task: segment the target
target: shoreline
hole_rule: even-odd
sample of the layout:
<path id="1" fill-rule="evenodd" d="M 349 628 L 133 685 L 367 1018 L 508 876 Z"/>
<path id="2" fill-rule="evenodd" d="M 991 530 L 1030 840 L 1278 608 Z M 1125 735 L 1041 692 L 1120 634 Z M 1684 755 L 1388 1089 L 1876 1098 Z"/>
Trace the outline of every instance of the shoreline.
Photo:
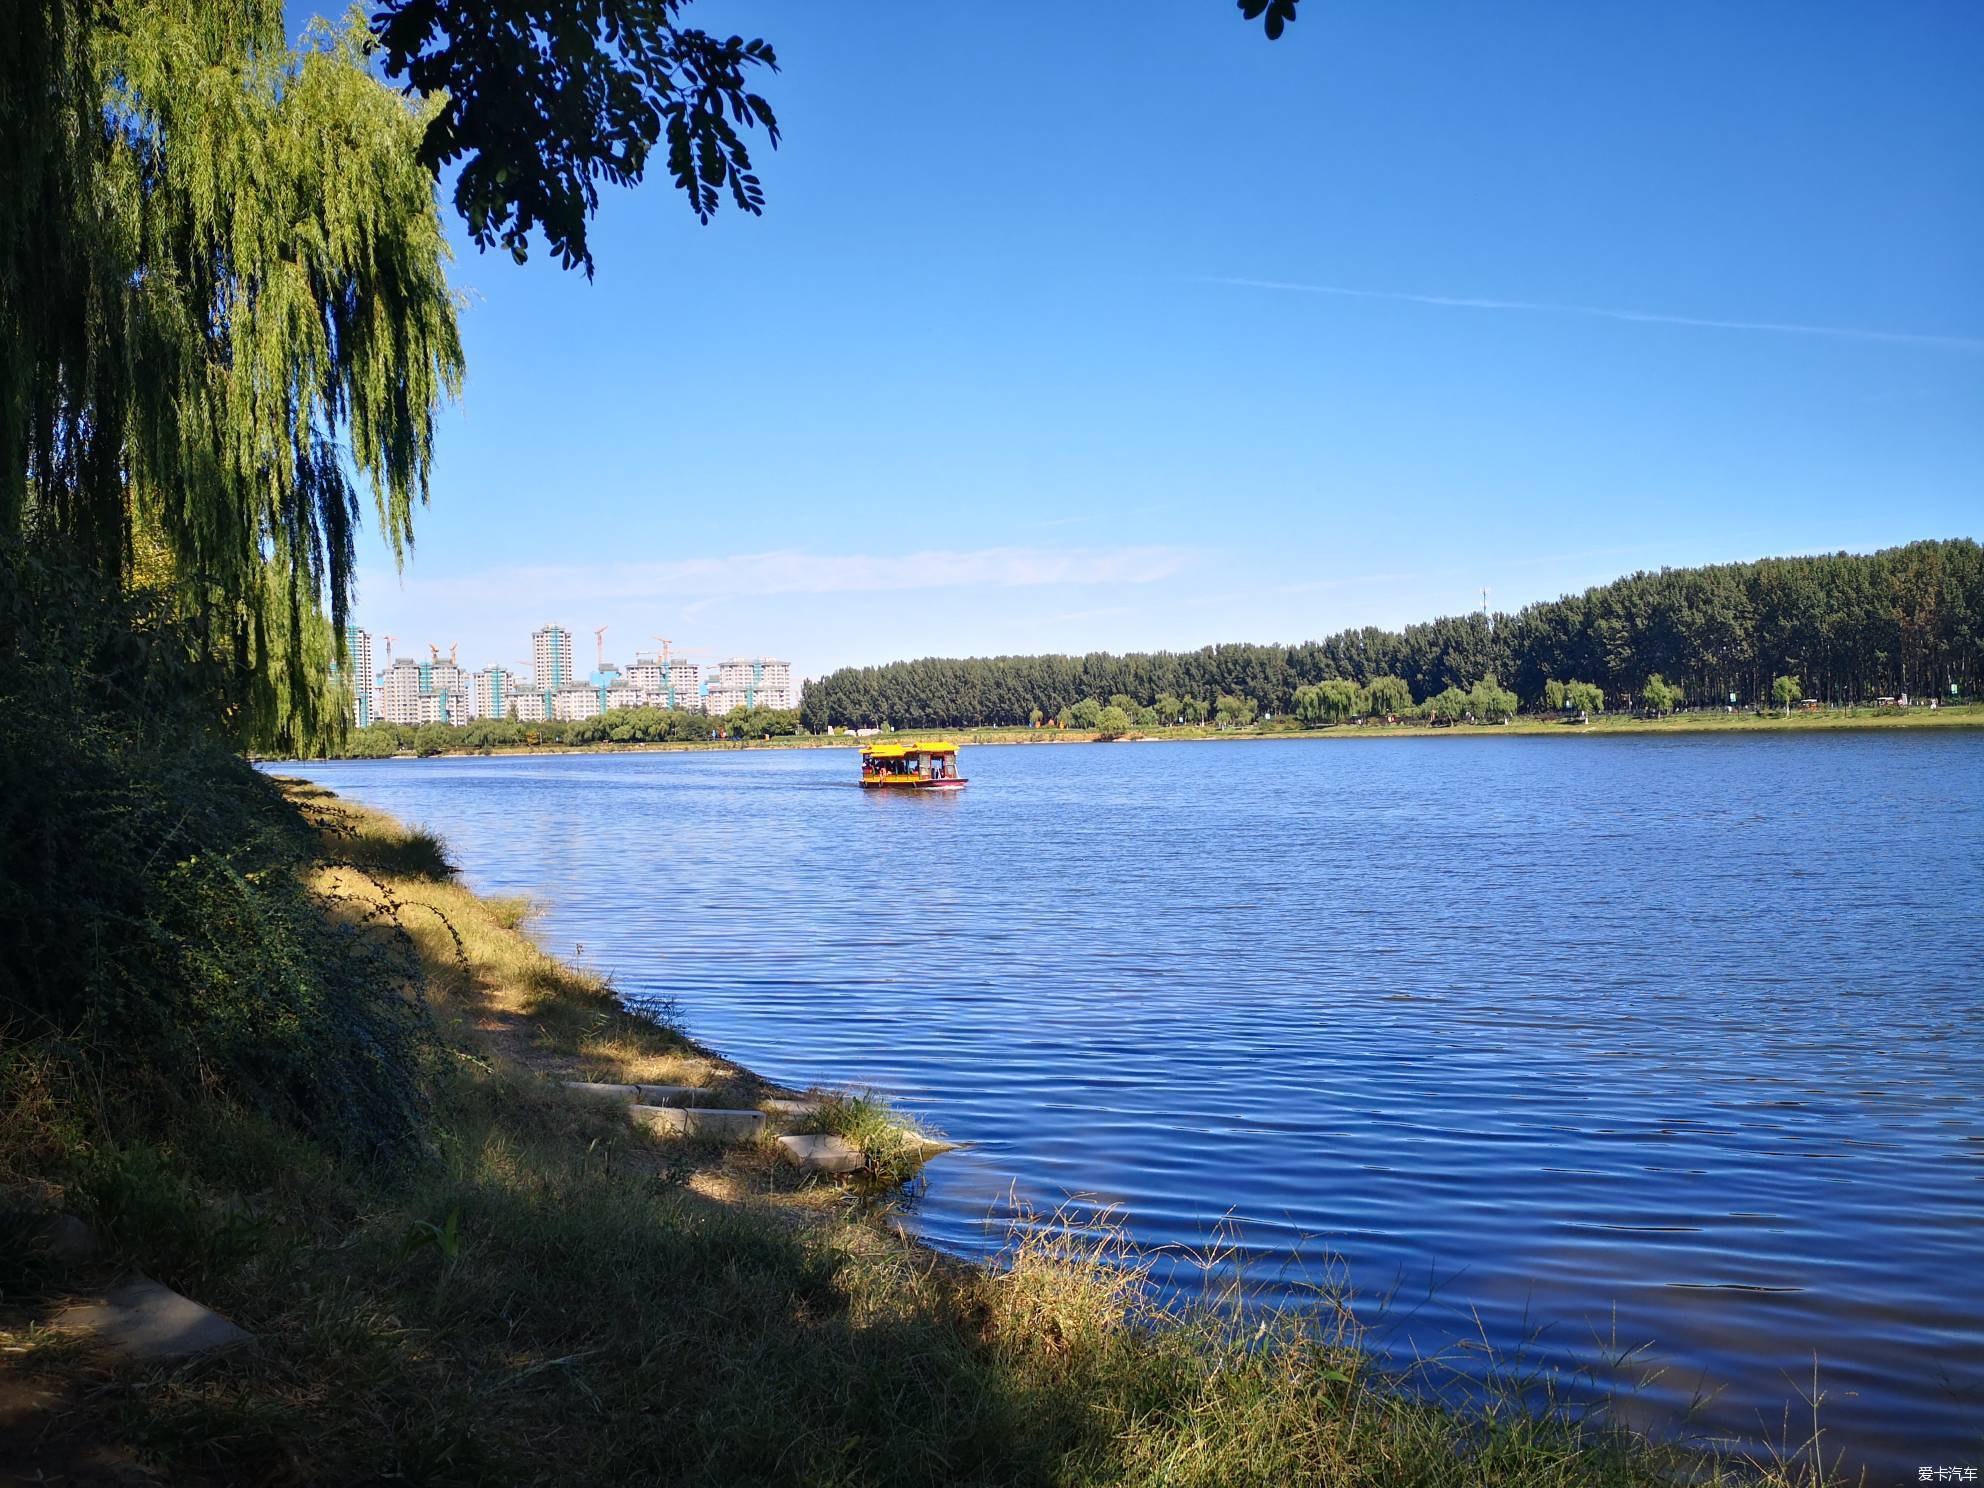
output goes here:
<path id="1" fill-rule="evenodd" d="M 383 760 L 488 758 L 777 750 L 853 749 L 879 738 L 903 743 L 943 739 L 974 747 L 1053 745 L 1433 738 L 1541 738 L 1586 739 L 1623 737 L 1859 733 L 1984 729 L 1984 704 L 1960 704 L 1939 708 L 1912 707 L 1906 711 L 1861 709 L 1794 712 L 1788 717 L 1741 712 L 1733 715 L 1683 714 L 1657 719 L 1600 717 L 1581 726 L 1525 715 L 1504 724 L 1343 724 L 1317 728 L 1261 728 L 1223 730 L 1183 726 L 1104 739 L 1093 731 L 1035 729 L 1023 726 L 909 729 L 862 737 L 850 734 L 785 736 L 772 739 L 519 745 L 448 749 L 424 756 L 407 750 Z M 254 758 L 255 763 L 268 766 L 325 762 L 290 758 Z M 328 756 L 328 763 L 372 763 L 380 757 Z"/>

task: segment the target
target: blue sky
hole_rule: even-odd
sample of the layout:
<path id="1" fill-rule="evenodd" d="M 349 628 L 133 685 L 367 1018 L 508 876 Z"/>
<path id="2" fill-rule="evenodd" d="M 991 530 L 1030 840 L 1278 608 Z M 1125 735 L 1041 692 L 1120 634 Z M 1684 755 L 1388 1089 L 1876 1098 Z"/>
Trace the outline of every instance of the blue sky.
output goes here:
<path id="1" fill-rule="evenodd" d="M 1309 0 L 1285 40 L 1271 45 L 1224 0 L 1119 0 L 1085 7 L 700 3 L 703 25 L 769 37 L 785 70 L 767 83 L 787 140 L 759 153 L 770 209 L 700 228 L 664 179 L 602 196 L 594 279 L 459 246 L 469 380 L 442 425 L 433 500 L 403 575 L 374 539 L 363 546 L 359 620 L 410 647 L 459 642 L 464 662 L 520 662 L 535 624 L 606 625 L 609 658 L 665 633 L 680 646 L 789 657 L 802 672 L 923 654 L 1140 649 L 1302 638 L 1492 605 L 1508 609 L 1637 569 L 1984 532 L 1984 6 L 1951 3 L 1562 5 Z"/>

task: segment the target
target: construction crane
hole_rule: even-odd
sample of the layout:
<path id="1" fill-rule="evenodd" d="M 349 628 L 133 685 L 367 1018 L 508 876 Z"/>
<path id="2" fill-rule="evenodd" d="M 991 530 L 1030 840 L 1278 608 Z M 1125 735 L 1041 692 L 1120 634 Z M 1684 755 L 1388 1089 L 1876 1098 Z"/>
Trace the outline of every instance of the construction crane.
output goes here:
<path id="1" fill-rule="evenodd" d="M 392 666 L 393 654 L 393 644 L 399 638 L 392 635 L 382 635 L 385 646 L 385 650 L 388 667 Z"/>
<path id="2" fill-rule="evenodd" d="M 459 642 L 451 643 L 449 650 L 451 667 L 458 667 L 457 655 Z"/>
<path id="3" fill-rule="evenodd" d="M 596 671 L 603 671 L 604 667 L 603 646 L 603 637 L 609 627 L 604 625 L 595 628 L 596 648 Z"/>
<path id="4" fill-rule="evenodd" d="M 439 648 L 437 644 L 433 643 L 429 643 L 432 662 L 438 662 L 439 654 Z"/>
<path id="5" fill-rule="evenodd" d="M 669 639 L 656 635 L 650 637 L 662 643 L 661 663 L 665 668 L 668 664 L 672 655 L 689 656 L 713 654 L 706 648 L 675 648 Z"/>

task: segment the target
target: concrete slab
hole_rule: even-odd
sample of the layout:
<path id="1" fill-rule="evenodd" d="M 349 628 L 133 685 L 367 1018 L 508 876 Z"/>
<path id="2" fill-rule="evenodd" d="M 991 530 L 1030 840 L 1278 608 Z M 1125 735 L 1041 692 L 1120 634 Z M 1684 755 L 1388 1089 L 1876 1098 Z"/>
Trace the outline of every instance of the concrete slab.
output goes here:
<path id="1" fill-rule="evenodd" d="M 101 1302 L 76 1304 L 64 1309 L 54 1321 L 58 1329 L 90 1335 L 128 1357 L 159 1361 L 187 1357 L 253 1341 L 253 1336 L 211 1310 L 148 1278 L 138 1277 L 106 1294 Z"/>
<path id="2" fill-rule="evenodd" d="M 566 1081 L 563 1088 L 580 1096 L 610 1103 L 633 1104 L 639 1100 L 642 1087 L 637 1085 Z"/>
<path id="3" fill-rule="evenodd" d="M 798 1119 L 816 1115 L 820 1109 L 820 1104 L 816 1101 L 803 1099 L 773 1098 L 762 1102 L 763 1109 L 774 1115 L 789 1119 Z"/>
<path id="4" fill-rule="evenodd" d="M 631 1118 L 638 1124 L 653 1130 L 706 1139 L 739 1142 L 753 1140 L 764 1128 L 767 1116 L 761 1111 L 638 1105 L 631 1107 Z"/>
<path id="5" fill-rule="evenodd" d="M 843 1138 L 832 1134 L 786 1136 L 779 1139 L 778 1144 L 785 1159 L 803 1170 L 833 1173 L 853 1172 L 865 1166 L 865 1153 Z"/>

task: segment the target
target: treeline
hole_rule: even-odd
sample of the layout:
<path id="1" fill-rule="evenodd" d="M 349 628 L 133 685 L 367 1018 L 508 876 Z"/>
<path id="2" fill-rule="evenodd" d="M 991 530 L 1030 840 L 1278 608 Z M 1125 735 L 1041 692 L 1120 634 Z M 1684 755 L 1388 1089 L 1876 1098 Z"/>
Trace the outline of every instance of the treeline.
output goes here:
<path id="1" fill-rule="evenodd" d="M 1292 717 L 1304 727 L 1325 727 L 1365 718 L 1440 723 L 1504 723 L 1518 712 L 1518 699 L 1490 675 L 1465 691 L 1454 687 L 1415 703 L 1403 678 L 1380 675 L 1364 686 L 1337 678 L 1295 688 Z M 1147 705 L 1126 694 L 1080 699 L 1053 719 L 1036 707 L 1028 721 L 1036 727 L 1051 723 L 1066 729 L 1092 731 L 1104 739 L 1120 737 L 1132 730 L 1181 725 L 1244 728 L 1254 725 L 1261 712 L 1253 698 L 1224 693 L 1212 701 L 1163 693 Z M 1577 702 L 1563 689 L 1551 699 L 1551 707 L 1603 709 L 1601 690 L 1577 682 Z M 1654 689 L 1665 686 L 1655 679 Z"/>
<path id="2" fill-rule="evenodd" d="M 1085 699 L 1127 698 L 1149 708 L 1168 697 L 1216 707 L 1221 697 L 1247 700 L 1276 716 L 1295 712 L 1298 690 L 1334 680 L 1368 687 L 1376 678 L 1400 678 L 1415 700 L 1471 690 L 1493 677 L 1526 707 L 1543 708 L 1550 683 L 1584 682 L 1623 704 L 1641 698 L 1650 678 L 1662 677 L 1667 706 L 1720 705 L 1733 693 L 1744 706 L 1768 702 L 1777 676 L 1796 676 L 1806 697 L 1839 704 L 1898 693 L 1945 693 L 1952 682 L 1970 694 L 1984 666 L 1984 547 L 1960 539 L 1920 542 L 1867 555 L 1840 554 L 1645 572 L 1510 614 L 1450 616 L 1396 631 L 1367 627 L 1296 645 L 1215 644 L 1194 652 L 934 658 L 838 671 L 806 685 L 799 712 L 810 732 L 833 726 L 958 727 L 1026 724 L 1037 717 L 1060 719 Z"/>
<path id="3" fill-rule="evenodd" d="M 511 719 L 478 720 L 460 727 L 437 723 L 412 726 L 381 722 L 349 732 L 337 756 L 345 758 L 386 758 L 405 753 L 427 756 L 451 752 L 477 752 L 501 747 L 584 746 L 603 744 L 701 742 L 718 738 L 740 740 L 794 735 L 799 728 L 798 711 L 740 707 L 720 717 L 682 710 L 638 709 L 613 710 L 584 720 L 528 722 Z"/>

